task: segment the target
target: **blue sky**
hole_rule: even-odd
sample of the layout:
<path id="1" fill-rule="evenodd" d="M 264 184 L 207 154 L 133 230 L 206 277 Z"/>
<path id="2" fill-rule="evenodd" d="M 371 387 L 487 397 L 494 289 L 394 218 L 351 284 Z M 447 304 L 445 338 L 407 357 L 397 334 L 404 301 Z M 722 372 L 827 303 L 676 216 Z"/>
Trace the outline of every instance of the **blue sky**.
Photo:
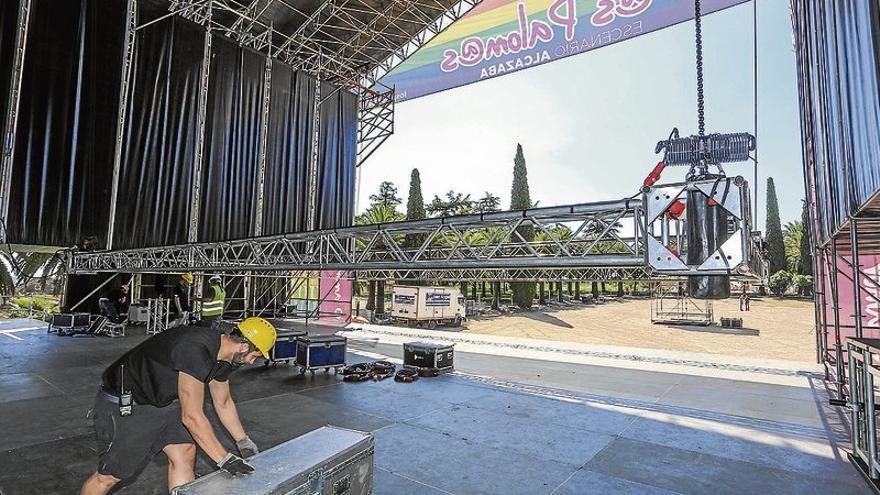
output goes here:
<path id="1" fill-rule="evenodd" d="M 522 143 L 528 169 L 531 197 L 543 206 L 609 200 L 633 195 L 659 158 L 652 151 L 657 141 L 666 137 L 675 125 L 685 136 L 696 132 L 696 102 L 693 22 L 688 22 L 615 45 L 482 82 L 396 105 L 395 134 L 362 165 L 358 180 L 358 212 L 368 207 L 368 197 L 384 179 L 396 183 L 405 202 L 412 167 L 420 170 L 425 201 L 452 189 L 479 197 L 487 190 L 501 197 L 503 207 L 509 207 L 513 162 L 517 142 Z M 766 0 L 758 2 L 758 76 L 759 230 L 764 230 L 766 178 L 775 178 L 782 221 L 799 220 L 804 191 L 797 100 L 797 82 L 788 1 Z M 706 132 L 754 132 L 752 8 L 751 2 L 705 17 L 703 22 L 706 119 Z M 754 166 L 745 163 L 725 166 L 728 175 L 743 175 L 752 183 Z M 683 179 L 685 168 L 669 168 L 662 179 L 669 182 Z"/>

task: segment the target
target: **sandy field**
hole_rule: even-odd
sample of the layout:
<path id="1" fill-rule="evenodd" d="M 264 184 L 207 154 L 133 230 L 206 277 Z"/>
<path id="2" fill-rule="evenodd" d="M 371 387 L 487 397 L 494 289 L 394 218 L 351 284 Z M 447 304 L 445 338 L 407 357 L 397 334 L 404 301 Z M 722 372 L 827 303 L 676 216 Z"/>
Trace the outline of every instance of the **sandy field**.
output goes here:
<path id="1" fill-rule="evenodd" d="M 745 357 L 815 362 L 815 343 L 813 302 L 800 300 L 782 300 L 769 297 L 751 300 L 751 312 L 740 312 L 738 299 L 714 301 L 715 324 L 711 326 L 673 326 L 650 323 L 651 303 L 646 299 L 611 300 L 597 305 L 584 305 L 573 303 L 547 307 L 540 311 L 517 312 L 500 315 L 483 315 L 469 320 L 464 331 L 470 333 L 574 342 L 709 353 Z M 744 329 L 725 329 L 717 323 L 721 317 L 742 317 Z"/>

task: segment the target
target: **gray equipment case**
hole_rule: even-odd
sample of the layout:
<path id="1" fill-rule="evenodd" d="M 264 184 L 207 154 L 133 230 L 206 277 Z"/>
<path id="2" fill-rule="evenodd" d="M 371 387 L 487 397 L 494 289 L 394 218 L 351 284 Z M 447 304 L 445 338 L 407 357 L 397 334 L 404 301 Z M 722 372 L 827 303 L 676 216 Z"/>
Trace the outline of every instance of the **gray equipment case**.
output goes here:
<path id="1" fill-rule="evenodd" d="M 237 494 L 260 495 L 368 495 L 372 494 L 374 440 L 372 434 L 330 426 L 325 426 L 260 453 L 248 460 L 255 469 L 253 475 L 234 477 L 222 471 L 216 471 L 175 489 L 173 495 L 220 495 Z"/>

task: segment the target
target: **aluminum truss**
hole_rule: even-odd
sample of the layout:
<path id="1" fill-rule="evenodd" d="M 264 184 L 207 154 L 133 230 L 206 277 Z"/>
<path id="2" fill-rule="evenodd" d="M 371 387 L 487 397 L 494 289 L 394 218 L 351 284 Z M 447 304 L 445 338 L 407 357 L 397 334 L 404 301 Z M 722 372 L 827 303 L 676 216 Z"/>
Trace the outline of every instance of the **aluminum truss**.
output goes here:
<path id="1" fill-rule="evenodd" d="M 307 270 L 349 271 L 360 280 L 438 280 L 461 281 L 480 280 L 637 280 L 655 275 L 666 278 L 713 275 L 764 279 L 762 259 L 751 232 L 747 186 L 743 180 L 727 181 L 725 186 L 717 180 L 643 188 L 642 196 L 611 201 L 329 229 L 229 241 L 90 253 L 75 253 L 68 259 L 69 272 L 205 272 Z M 691 265 L 677 251 L 688 248 L 680 240 L 687 237 L 684 222 L 670 226 L 665 212 L 688 190 L 700 191 L 711 186 L 707 199 L 715 196 L 717 205 L 732 215 L 727 226 L 730 238 L 703 262 Z M 730 186 L 730 193 L 717 194 Z"/>
<path id="2" fill-rule="evenodd" d="M 387 90 L 381 93 L 373 91 L 362 92 L 359 102 L 358 129 L 357 163 L 358 167 L 383 143 L 394 133 L 394 110 L 395 94 L 393 90 Z"/>
<path id="3" fill-rule="evenodd" d="M 106 271 L 137 272 L 221 271 L 340 270 L 353 271 L 361 279 L 502 280 L 589 279 L 643 279 L 648 273 L 644 257 L 644 216 L 638 198 L 615 201 L 370 225 L 215 243 L 200 243 L 175 246 L 92 253 L 76 253 L 68 260 L 71 273 Z"/>

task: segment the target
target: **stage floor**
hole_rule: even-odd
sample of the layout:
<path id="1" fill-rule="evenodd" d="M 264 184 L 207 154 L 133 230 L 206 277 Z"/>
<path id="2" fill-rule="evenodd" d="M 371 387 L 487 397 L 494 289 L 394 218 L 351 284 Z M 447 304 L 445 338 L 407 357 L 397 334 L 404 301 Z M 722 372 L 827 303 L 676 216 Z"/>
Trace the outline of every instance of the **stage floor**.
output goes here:
<path id="1" fill-rule="evenodd" d="M 376 439 L 374 494 L 598 494 L 621 493 L 658 494 L 825 494 L 869 494 L 869 490 L 846 460 L 846 410 L 828 407 L 824 381 L 812 373 L 740 372 L 741 379 L 720 378 L 697 366 L 646 370 L 622 361 L 610 366 L 458 351 L 455 374 L 403 384 L 390 381 L 349 384 L 330 374 L 300 376 L 289 366 L 245 368 L 232 375 L 232 389 L 247 431 L 259 446 L 267 448 L 326 424 L 373 432 Z M 73 493 L 97 465 L 91 422 L 86 419 L 103 368 L 144 337 L 142 329 L 130 329 L 126 338 L 69 338 L 47 333 L 32 322 L 0 322 L 0 494 Z M 403 357 L 398 342 L 351 333 L 349 362 Z M 165 494 L 165 460 L 160 454 L 135 482 L 116 493 Z M 196 469 L 203 474 L 213 469 L 201 454 Z M 233 443 L 223 435 L 222 440 L 230 449 Z"/>

